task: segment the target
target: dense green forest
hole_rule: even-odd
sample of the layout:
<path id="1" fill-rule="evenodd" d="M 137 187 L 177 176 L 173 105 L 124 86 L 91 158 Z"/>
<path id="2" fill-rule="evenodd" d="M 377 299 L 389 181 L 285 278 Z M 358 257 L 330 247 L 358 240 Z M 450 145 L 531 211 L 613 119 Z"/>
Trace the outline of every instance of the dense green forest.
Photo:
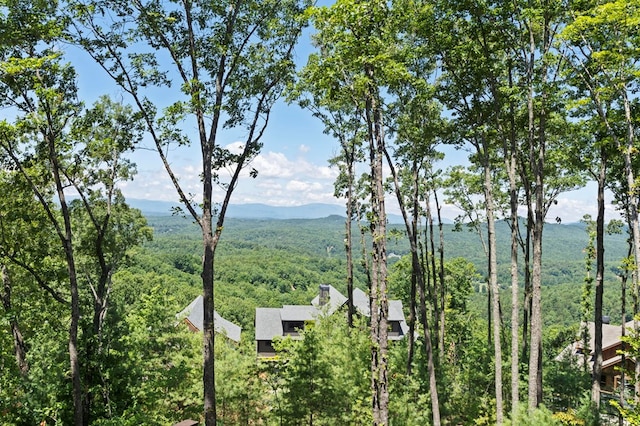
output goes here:
<path id="1" fill-rule="evenodd" d="M 279 403 L 293 404 L 288 408 L 266 409 L 273 402 L 270 387 L 284 384 L 259 380 L 267 374 L 272 380 L 297 381 L 295 386 L 305 386 L 295 371 L 281 373 L 311 355 L 330 372 L 321 373 L 313 366 L 320 392 L 338 392 L 359 393 L 366 400 L 368 380 L 346 377 L 350 368 L 359 368 L 366 379 L 368 343 L 365 330 L 350 337 L 344 317 L 339 314 L 319 324 L 309 344 L 319 346 L 281 349 L 288 354 L 284 366 L 256 361 L 253 331 L 255 308 L 308 303 L 317 294 L 319 283 L 329 283 L 345 293 L 344 217 L 333 216 L 322 219 L 273 220 L 229 219 L 220 248 L 221 253 L 216 271 L 216 311 L 243 328 L 240 346 L 218 341 L 216 368 L 219 398 L 224 402 L 220 418 L 231 425 L 262 421 L 278 423 L 278 419 L 309 415 L 291 410 L 296 404 L 303 403 L 320 418 L 339 419 L 357 424 L 367 424 L 366 405 L 349 409 L 351 418 L 324 411 L 322 395 L 305 399 L 288 393 Z M 102 359 L 104 372 L 114 379 L 105 409 L 124 413 L 106 424 L 161 424 L 199 415 L 200 337 L 176 321 L 176 315 L 201 292 L 199 279 L 201 243 L 196 225 L 186 217 L 152 216 L 146 218 L 154 238 L 129 251 L 125 265 L 113 276 L 113 294 L 105 343 L 109 349 Z M 30 424 L 39 418 L 54 422 L 63 420 L 69 407 L 64 403 L 68 384 L 59 379 L 64 376 L 64 316 L 51 317 L 50 311 L 59 309 L 55 302 L 34 305 L 28 294 L 12 299 L 25 341 L 29 344 L 30 381 L 22 381 L 11 373 L 15 369 L 9 332 L 2 335 L 3 383 L 2 409 L 8 423 Z M 585 226 L 550 224 L 545 243 L 547 255 L 553 260 L 545 271 L 545 363 L 549 364 L 550 407 L 559 410 L 579 406 L 580 398 L 589 385 L 569 365 L 559 366 L 553 360 L 565 346 L 576 338 L 580 317 L 580 302 L 585 272 L 583 260 L 587 237 Z M 475 345 L 458 354 L 474 365 L 486 364 L 490 355 L 484 342 L 486 330 L 486 279 L 479 273 L 485 265 L 477 256 L 479 246 L 477 234 L 444 224 L 446 259 L 462 258 L 472 261 L 473 278 L 457 303 L 469 306 L 461 312 L 452 312 L 453 319 L 465 316 L 452 332 L 468 344 L 475 338 Z M 396 424 L 428 424 L 428 412 L 422 411 L 420 399 L 413 394 L 426 384 L 409 380 L 403 371 L 406 360 L 406 342 L 400 342 L 392 349 L 395 395 L 391 402 Z M 443 412 L 448 419 L 465 423 L 485 416 L 491 424 L 487 395 L 477 394 L 472 404 L 474 391 L 464 388 L 451 390 Z M 395 254 L 390 280 L 394 298 L 407 296 L 400 258 L 407 256 L 407 239 L 397 236 L 389 246 Z M 619 323 L 619 280 L 606 280 L 605 312 Z M 451 373 L 449 380 L 466 378 L 469 386 L 490 386 L 490 369 Z M 607 253 L 611 268 L 618 264 L 625 243 L 621 234 L 607 238 Z M 363 270 L 357 272 L 356 286 L 367 289 Z M 118 399 L 125 398 L 125 406 L 118 407 Z M 362 358 L 353 357 L 357 346 Z M 34 318 L 47 322 L 44 328 Z M 458 413 L 464 400 L 467 408 Z M 507 318 L 503 326 L 506 332 L 509 326 Z M 506 295 L 508 284 L 501 284 Z M 358 387 L 351 380 L 360 380 Z M 500 282 L 508 283 L 506 275 Z"/>
<path id="2" fill-rule="evenodd" d="M 640 4 L 638 0 L 541 1 L 537 0 L 338 0 L 317 4 L 311 0 L 0 0 L 0 422 L 11 425 L 107 425 L 170 424 L 189 419 L 203 424 L 286 425 L 565 425 L 640 424 L 640 178 L 639 114 Z M 262 155 L 271 118 L 286 104 L 304 110 L 337 146 L 323 171 L 333 176 L 333 195 L 345 205 L 344 215 L 312 220 L 239 220 L 229 213 L 237 188 L 267 172 L 290 180 L 283 197 L 303 186 L 289 170 L 271 170 Z M 179 202 L 172 217 L 148 217 L 128 204 L 124 194 L 132 181 Z M 593 184 L 593 216 L 585 215 L 578 225 L 562 225 L 553 212 L 561 194 L 586 187 Z M 136 157 L 143 152 L 154 155 L 170 188 L 137 178 Z M 284 330 L 259 339 L 255 313 L 300 311 L 306 316 L 276 320 L 269 325 Z M 199 331 L 175 315 L 195 299 L 201 303 Z M 218 331 L 217 314 L 243 327 L 239 344 Z M 344 305 L 326 307 L 327 284 L 344 294 Z M 454 206 L 459 215 L 451 226 L 442 223 L 442 205 Z M 390 202 L 397 206 L 403 225 L 389 224 Z M 269 347 L 269 356 L 257 356 L 255 339 Z M 458 151 L 461 160 L 444 164 L 445 152 Z M 399 324 L 399 299 L 407 322 Z M 321 307 L 308 305 L 317 294 Z"/>
<path id="3" fill-rule="evenodd" d="M 217 310 L 225 317 L 231 318 L 250 333 L 253 327 L 253 311 L 256 306 L 275 307 L 285 304 L 307 304 L 316 294 L 320 283 L 332 284 L 345 294 L 344 217 L 333 216 L 322 219 L 261 220 L 230 218 L 225 227 L 217 273 Z M 545 296 L 545 325 L 576 326 L 581 320 L 580 304 L 585 274 L 584 256 L 588 240 L 586 227 L 580 224 L 565 225 L 548 223 L 546 230 L 543 277 Z M 154 231 L 154 241 L 145 244 L 145 251 L 181 271 L 195 275 L 199 273 L 199 260 L 200 241 L 197 227 L 188 219 L 180 217 L 153 216 L 147 218 Z M 623 233 L 606 236 L 607 266 L 604 313 L 620 324 L 620 284 L 615 272 L 625 255 L 626 237 Z M 444 224 L 446 259 L 463 258 L 474 264 L 477 271 L 486 270 L 486 261 L 477 234 L 468 229 L 456 230 L 454 225 Z M 503 223 L 499 225 L 499 274 L 502 291 L 507 294 L 509 286 L 507 225 Z M 478 314 L 486 310 L 486 278 L 479 275 L 474 284 L 474 293 L 471 299 Z M 390 265 L 409 253 L 407 240 L 401 236 L 390 240 L 389 251 L 395 254 L 390 260 Z M 200 292 L 196 278 L 191 278 L 194 288 L 181 300 L 185 305 Z M 368 285 L 361 270 L 356 285 L 365 290 Z M 505 313 L 509 308 L 509 298 L 505 296 Z"/>

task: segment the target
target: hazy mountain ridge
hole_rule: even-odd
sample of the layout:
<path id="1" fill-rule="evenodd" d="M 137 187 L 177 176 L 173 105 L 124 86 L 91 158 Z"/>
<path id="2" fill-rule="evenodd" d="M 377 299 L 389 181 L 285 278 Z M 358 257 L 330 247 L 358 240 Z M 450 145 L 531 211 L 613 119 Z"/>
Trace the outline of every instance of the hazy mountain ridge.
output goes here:
<path id="1" fill-rule="evenodd" d="M 276 206 L 260 203 L 249 203 L 245 204 L 231 204 L 227 212 L 227 218 L 243 219 L 278 219 L 282 220 L 293 219 L 318 219 L 330 216 L 337 216 L 346 217 L 345 210 L 345 206 L 337 204 L 321 203 L 314 203 L 295 206 Z M 169 216 L 173 215 L 175 209 L 181 207 L 181 204 L 176 202 L 130 198 L 126 201 L 131 207 L 139 209 L 146 216 Z M 397 214 L 387 214 L 389 224 L 404 224 L 402 216 Z M 451 218 L 442 218 L 444 224 L 453 224 L 454 220 Z M 582 227 L 586 226 L 579 222 L 572 222 L 570 223 L 562 223 L 562 225 L 577 225 Z M 556 224 L 550 221 L 549 224 Z"/>
<path id="2" fill-rule="evenodd" d="M 334 215 L 345 217 L 345 207 L 337 204 L 317 203 L 307 204 L 296 206 L 275 206 L 259 203 L 250 203 L 246 204 L 231 204 L 227 212 L 227 218 L 248 219 L 315 219 L 322 218 Z M 127 203 L 132 207 L 141 210 L 145 216 L 168 216 L 172 215 L 175 208 L 181 205 L 175 202 L 139 199 L 127 199 Z M 402 217 L 398 215 L 389 214 L 388 219 L 390 223 L 402 223 Z M 452 221 L 445 220 L 448 224 Z"/>

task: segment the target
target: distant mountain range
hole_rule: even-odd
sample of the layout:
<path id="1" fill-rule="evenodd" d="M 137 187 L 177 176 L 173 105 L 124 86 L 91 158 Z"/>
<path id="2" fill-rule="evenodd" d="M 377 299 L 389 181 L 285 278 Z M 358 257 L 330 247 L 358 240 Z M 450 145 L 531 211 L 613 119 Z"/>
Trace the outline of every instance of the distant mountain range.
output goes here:
<path id="1" fill-rule="evenodd" d="M 296 206 L 274 206 L 258 203 L 250 203 L 248 204 L 230 204 L 227 214 L 227 218 L 250 219 L 313 219 L 322 218 L 334 215 L 345 217 L 345 207 L 335 204 L 315 203 Z M 174 202 L 150 200 L 138 199 L 127 199 L 127 203 L 132 207 L 139 209 L 146 216 L 166 216 L 171 215 L 174 209 L 180 205 Z M 389 222 L 394 224 L 403 223 L 400 215 L 389 214 L 388 217 Z"/>

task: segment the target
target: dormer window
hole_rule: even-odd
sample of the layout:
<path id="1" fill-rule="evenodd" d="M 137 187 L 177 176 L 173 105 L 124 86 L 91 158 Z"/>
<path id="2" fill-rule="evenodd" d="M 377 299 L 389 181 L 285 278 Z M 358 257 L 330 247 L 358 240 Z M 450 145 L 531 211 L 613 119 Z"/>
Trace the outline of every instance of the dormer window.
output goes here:
<path id="1" fill-rule="evenodd" d="M 304 321 L 284 321 L 282 324 L 283 329 L 283 333 L 286 335 L 299 335 L 299 330 L 305 329 L 304 328 Z"/>

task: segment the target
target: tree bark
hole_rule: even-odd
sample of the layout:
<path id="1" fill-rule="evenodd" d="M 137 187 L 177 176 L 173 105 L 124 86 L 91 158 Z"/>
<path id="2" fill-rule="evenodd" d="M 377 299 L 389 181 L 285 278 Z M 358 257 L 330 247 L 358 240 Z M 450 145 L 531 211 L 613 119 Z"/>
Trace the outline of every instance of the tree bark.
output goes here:
<path id="1" fill-rule="evenodd" d="M 532 243 L 533 247 L 532 270 L 532 288 L 531 329 L 529 363 L 529 389 L 528 393 L 529 407 L 531 409 L 537 408 L 541 401 L 540 396 L 542 385 L 540 372 L 541 368 L 542 328 L 542 309 L 541 298 L 542 246 L 543 224 L 544 219 L 543 208 L 543 177 L 544 149 L 540 148 L 538 152 L 536 172 L 536 187 L 535 192 L 536 196 L 535 217 L 533 228 L 533 239 Z"/>
<path id="2" fill-rule="evenodd" d="M 511 300 L 512 304 L 511 317 L 511 405 L 512 407 L 511 414 L 512 420 L 517 418 L 519 402 L 519 284 L 518 255 L 519 245 L 518 241 L 519 231 L 518 203 L 517 172 L 517 142 L 515 132 L 514 113 L 512 107 L 511 120 L 511 125 L 510 146 L 505 148 L 505 164 L 509 178 L 509 192 L 511 231 L 510 269 L 511 285 Z M 510 71 L 510 86 L 511 84 L 511 69 Z"/>
<path id="3" fill-rule="evenodd" d="M 631 112 L 630 102 L 626 92 L 623 92 L 625 118 L 627 129 L 626 145 L 623 150 L 624 154 L 624 158 L 626 182 L 630 195 L 630 201 L 627 206 L 627 212 L 628 220 L 631 230 L 631 236 L 633 243 L 633 257 L 635 267 L 632 276 L 633 287 L 636 295 L 640 284 L 640 221 L 638 211 L 638 206 L 640 203 L 640 189 L 635 181 L 635 177 L 632 159 L 633 153 L 637 153 L 637 147 L 635 147 L 635 132 L 634 123 Z M 636 358 L 635 387 L 635 401 L 640 403 L 640 363 Z M 635 331 L 638 331 L 638 325 L 636 320 L 634 326 Z"/>
<path id="4" fill-rule="evenodd" d="M 369 138 L 369 146 L 371 177 L 371 202 L 373 219 L 370 224 L 372 236 L 372 281 L 370 298 L 372 351 L 372 364 L 373 424 L 377 426 L 388 425 L 389 414 L 388 409 L 389 400 L 388 379 L 388 310 L 386 250 L 386 215 L 384 199 L 385 194 L 383 183 L 383 162 L 385 146 L 381 107 L 379 103 L 377 90 L 374 85 L 374 72 L 372 66 L 366 65 L 364 70 L 370 85 L 368 92 L 366 113 Z"/>
<path id="5" fill-rule="evenodd" d="M 353 209 L 353 190 L 355 173 L 354 166 L 355 159 L 354 154 L 355 147 L 351 146 L 350 149 L 344 146 L 343 148 L 347 165 L 347 178 L 348 180 L 346 208 L 345 235 L 345 248 L 347 264 L 348 320 L 349 329 L 353 327 L 354 308 L 353 299 L 353 247 L 352 224 L 354 214 Z"/>
<path id="6" fill-rule="evenodd" d="M 445 333 L 446 317 L 446 295 L 447 295 L 445 279 L 444 254 L 444 236 L 443 223 L 441 213 L 441 208 L 435 188 L 433 191 L 434 199 L 437 215 L 439 236 L 438 253 L 438 277 L 440 293 L 439 295 L 440 313 L 440 347 L 441 347 L 439 363 L 442 363 L 444 359 Z"/>
<path id="7" fill-rule="evenodd" d="M 428 321 L 428 314 L 427 310 L 425 280 L 420 278 L 417 283 L 419 283 L 418 290 L 420 302 L 420 313 L 421 321 L 424 333 L 424 350 L 427 357 L 427 365 L 429 377 L 429 387 L 431 391 L 431 402 L 433 414 L 433 422 L 434 426 L 440 425 L 440 416 L 437 389 L 437 384 L 435 374 L 435 364 L 433 358 L 432 338 Z"/>
<path id="8" fill-rule="evenodd" d="M 484 186 L 487 218 L 488 242 L 489 248 L 488 252 L 489 288 L 491 295 L 491 315 L 493 326 L 494 362 L 496 409 L 496 424 L 501 425 L 504 419 L 502 373 L 501 325 L 499 290 L 497 275 L 497 262 L 496 257 L 497 253 L 496 234 L 494 214 L 494 206 L 491 173 L 490 167 L 487 163 L 484 168 Z"/>
<path id="9" fill-rule="evenodd" d="M 538 407 L 542 401 L 542 300 L 541 296 L 542 272 L 542 242 L 545 213 L 544 185 L 545 181 L 546 132 L 547 96 L 548 66 L 544 60 L 538 72 L 541 77 L 541 85 L 537 118 L 537 130 L 535 123 L 534 97 L 536 92 L 534 85 L 534 69 L 537 56 L 546 54 L 551 47 L 550 42 L 551 36 L 550 32 L 548 11 L 543 11 L 542 34 L 539 50 L 536 46 L 533 23 L 529 23 L 530 48 L 527 76 L 528 82 L 529 145 L 529 161 L 535 184 L 534 195 L 535 206 L 533 210 L 532 257 L 532 295 L 530 352 L 529 357 L 529 380 L 528 399 L 530 411 Z"/>
<path id="10" fill-rule="evenodd" d="M 600 408 L 600 400 L 601 386 L 600 382 L 602 374 L 603 350 L 602 341 L 603 313 L 602 309 L 604 280 L 604 219 L 605 221 L 604 197 L 606 170 L 606 160 L 604 150 L 600 149 L 600 164 L 597 182 L 598 186 L 597 193 L 597 205 L 598 212 L 596 222 L 596 275 L 594 317 L 594 351 L 592 375 L 592 393 L 591 397 L 596 407 Z"/>
<path id="11" fill-rule="evenodd" d="M 433 314 L 435 338 L 434 339 L 438 355 L 440 359 L 444 359 L 444 336 L 440 322 L 444 314 L 441 303 L 441 285 L 444 285 L 439 279 L 439 269 L 436 265 L 435 244 L 435 236 L 433 216 L 431 211 L 430 200 L 427 196 L 426 208 L 427 212 L 427 221 L 429 238 L 428 243 L 429 251 L 428 249 L 429 268 L 427 268 L 428 274 L 428 281 L 434 283 L 429 287 L 431 290 L 431 298 L 433 309 Z"/>

